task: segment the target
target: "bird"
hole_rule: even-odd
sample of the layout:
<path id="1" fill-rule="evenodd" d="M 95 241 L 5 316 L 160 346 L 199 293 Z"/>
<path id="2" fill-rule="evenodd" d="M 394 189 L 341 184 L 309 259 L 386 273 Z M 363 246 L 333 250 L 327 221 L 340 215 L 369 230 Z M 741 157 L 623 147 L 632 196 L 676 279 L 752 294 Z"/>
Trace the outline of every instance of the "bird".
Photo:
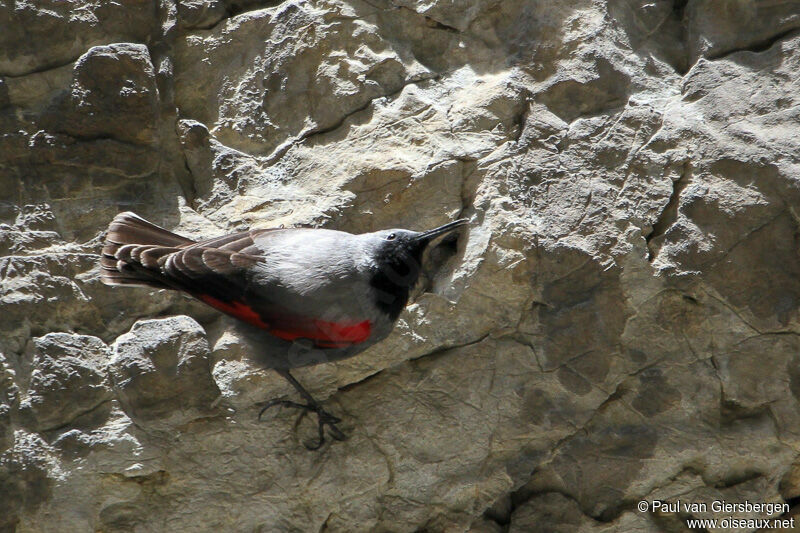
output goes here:
<path id="1" fill-rule="evenodd" d="M 347 436 L 336 426 L 342 420 L 326 411 L 291 373 L 291 369 L 344 359 L 356 355 L 386 338 L 392 330 L 420 276 L 423 254 L 432 242 L 465 226 L 469 219 L 458 219 L 427 231 L 418 232 L 399 228 L 359 234 L 321 228 L 278 228 L 252 229 L 203 240 L 192 240 L 154 224 L 128 210 L 117 215 L 107 229 L 100 259 L 100 281 L 109 286 L 136 286 L 180 291 L 235 319 L 237 325 L 260 349 L 253 359 L 266 368 L 273 369 L 293 386 L 305 403 L 282 399 L 269 400 L 258 415 L 258 421 L 266 411 L 277 404 L 317 414 L 317 437 L 315 443 L 305 445 L 312 450 L 320 448 L 325 441 L 326 427 L 333 440 L 344 440 Z"/>

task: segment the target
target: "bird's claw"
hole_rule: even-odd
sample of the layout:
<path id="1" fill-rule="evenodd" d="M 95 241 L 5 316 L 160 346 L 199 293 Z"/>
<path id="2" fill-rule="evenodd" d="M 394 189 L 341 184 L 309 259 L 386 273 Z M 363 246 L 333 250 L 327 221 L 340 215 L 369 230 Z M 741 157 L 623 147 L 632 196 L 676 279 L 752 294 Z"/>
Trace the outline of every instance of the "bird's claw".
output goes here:
<path id="1" fill-rule="evenodd" d="M 328 426 L 330 435 L 333 439 L 341 441 L 346 440 L 346 435 L 335 425 L 342 421 L 341 419 L 327 412 L 318 404 L 304 404 L 287 400 L 270 400 L 261 410 L 258 416 L 259 422 L 263 414 L 269 409 L 277 405 L 288 407 L 301 409 L 307 412 L 313 412 L 317 414 L 318 420 L 318 427 L 319 441 L 312 445 L 304 443 L 306 448 L 313 451 L 318 449 L 325 443 L 325 426 Z"/>

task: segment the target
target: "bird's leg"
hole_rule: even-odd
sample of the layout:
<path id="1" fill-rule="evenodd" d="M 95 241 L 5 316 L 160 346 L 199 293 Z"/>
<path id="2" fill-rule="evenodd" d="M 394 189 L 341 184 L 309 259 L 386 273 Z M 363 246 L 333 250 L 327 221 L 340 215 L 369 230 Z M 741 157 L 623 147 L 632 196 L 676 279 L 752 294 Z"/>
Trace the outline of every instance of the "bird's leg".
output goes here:
<path id="1" fill-rule="evenodd" d="M 306 445 L 309 450 L 315 450 L 321 447 L 325 440 L 325 426 L 329 426 L 329 431 L 332 437 L 337 440 L 346 440 L 346 435 L 335 425 L 342 420 L 332 415 L 323 409 L 322 407 L 313 397 L 291 374 L 288 369 L 277 368 L 276 371 L 288 381 L 306 401 L 306 404 L 299 403 L 287 400 L 274 399 L 268 402 L 259 413 L 258 418 L 260 421 L 262 414 L 275 405 L 302 409 L 306 411 L 312 411 L 316 413 L 318 418 L 318 422 L 319 442 L 312 446 Z"/>

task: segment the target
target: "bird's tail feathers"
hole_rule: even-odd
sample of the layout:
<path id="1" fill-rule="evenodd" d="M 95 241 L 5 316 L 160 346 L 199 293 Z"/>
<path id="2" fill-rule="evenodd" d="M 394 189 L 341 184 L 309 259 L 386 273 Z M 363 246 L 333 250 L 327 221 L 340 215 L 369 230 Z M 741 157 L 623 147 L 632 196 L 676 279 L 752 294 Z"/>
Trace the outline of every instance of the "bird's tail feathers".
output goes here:
<path id="1" fill-rule="evenodd" d="M 108 228 L 101 258 L 101 281 L 108 285 L 145 286 L 159 288 L 170 288 L 148 270 L 157 269 L 162 259 L 182 246 L 193 244 L 194 241 L 176 234 L 149 222 L 132 212 L 123 212 L 115 217 Z"/>

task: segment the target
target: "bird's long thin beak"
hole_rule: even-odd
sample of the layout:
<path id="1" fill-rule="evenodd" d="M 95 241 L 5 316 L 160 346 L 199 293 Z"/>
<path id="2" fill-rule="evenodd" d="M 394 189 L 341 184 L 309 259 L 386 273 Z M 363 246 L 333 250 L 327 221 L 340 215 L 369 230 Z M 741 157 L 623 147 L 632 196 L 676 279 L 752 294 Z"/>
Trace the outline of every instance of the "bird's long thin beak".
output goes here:
<path id="1" fill-rule="evenodd" d="M 460 219 L 424 232 L 417 237 L 418 240 L 429 241 L 441 235 L 451 232 L 468 223 L 468 219 Z"/>

